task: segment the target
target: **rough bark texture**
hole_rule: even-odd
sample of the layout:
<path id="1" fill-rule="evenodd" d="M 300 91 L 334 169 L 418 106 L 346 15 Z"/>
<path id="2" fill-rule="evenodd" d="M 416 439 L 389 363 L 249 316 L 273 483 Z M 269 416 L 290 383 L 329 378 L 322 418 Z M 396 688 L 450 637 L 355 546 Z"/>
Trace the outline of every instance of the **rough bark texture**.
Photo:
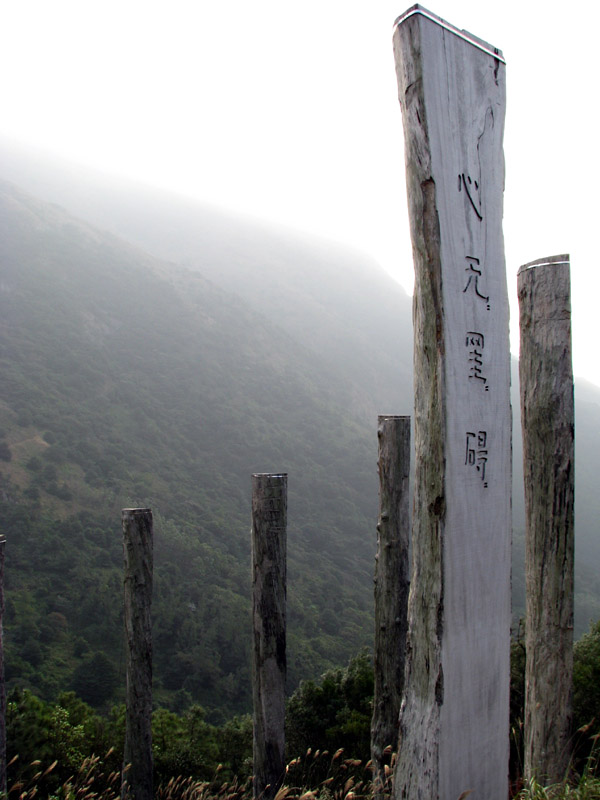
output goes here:
<path id="1" fill-rule="evenodd" d="M 152 647 L 151 610 L 153 575 L 153 528 L 152 513 L 150 509 L 123 509 L 122 514 L 124 566 L 124 615 L 126 642 L 126 725 L 121 793 L 122 798 L 132 797 L 136 800 L 153 800 L 153 767 L 151 721 L 152 705 Z"/>
<path id="2" fill-rule="evenodd" d="M 520 375 L 526 519 L 526 654 L 525 747 L 525 775 L 549 783 L 560 781 L 567 774 L 571 753 L 573 645 L 574 474 L 574 404 L 571 347 L 570 274 L 568 254 L 538 260 L 522 267 L 518 275 L 518 292 L 520 308 Z"/>
<path id="3" fill-rule="evenodd" d="M 409 554 L 410 532 L 409 487 L 411 434 L 409 416 L 378 416 L 379 462 L 379 518 L 377 527 L 378 541 L 375 574 L 375 601 L 374 696 L 371 732 L 371 755 L 373 763 L 374 796 L 380 800 L 389 794 L 386 782 L 384 750 L 389 746 L 396 753 L 398 744 L 398 719 L 404 681 L 409 583 Z"/>
<path id="4" fill-rule="evenodd" d="M 5 607 L 4 596 L 4 573 L 5 551 L 6 540 L 4 536 L 0 536 L 0 796 L 6 796 L 7 788 L 6 755 L 6 697 L 3 640 L 3 620 Z"/>
<path id="5" fill-rule="evenodd" d="M 285 776 L 285 731 L 286 631 L 286 538 L 287 516 L 287 474 L 253 474 L 252 479 L 252 589 L 253 611 L 253 751 L 254 797 L 269 800 L 275 796 Z"/>
<path id="6" fill-rule="evenodd" d="M 415 272 L 414 318 L 415 430 L 415 474 L 412 541 L 412 562 L 404 696 L 399 719 L 399 751 L 394 783 L 395 797 L 413 800 L 454 800 L 469 789 L 473 800 L 505 800 L 508 789 L 509 650 L 510 646 L 511 431 L 508 311 L 502 230 L 504 168 L 502 145 L 505 97 L 504 68 L 496 56 L 461 37 L 419 12 L 401 19 L 395 30 L 394 45 L 400 102 L 403 114 L 408 197 Z"/>
<path id="7" fill-rule="evenodd" d="M 439 708 L 442 686 L 441 662 L 442 564 L 441 522 L 444 512 L 444 478 L 442 469 L 444 449 L 442 316 L 439 220 L 435 203 L 435 186 L 431 176 L 418 27 L 409 22 L 407 27 L 395 30 L 394 43 L 400 102 L 402 106 L 405 141 L 406 173 L 415 276 L 413 307 L 413 323 L 415 335 L 414 370 L 415 405 L 414 409 L 416 458 L 413 509 L 411 591 L 409 596 L 407 656 L 405 694 L 399 719 L 399 750 L 394 782 L 396 798 L 438 798 L 438 762 Z"/>

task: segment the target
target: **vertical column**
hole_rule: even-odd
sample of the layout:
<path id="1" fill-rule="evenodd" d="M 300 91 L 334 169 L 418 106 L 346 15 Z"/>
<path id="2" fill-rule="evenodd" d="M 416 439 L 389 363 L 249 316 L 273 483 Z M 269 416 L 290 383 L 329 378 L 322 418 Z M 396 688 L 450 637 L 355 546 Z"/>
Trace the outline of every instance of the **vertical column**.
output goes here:
<path id="1" fill-rule="evenodd" d="M 126 724 L 121 795 L 122 799 L 131 797 L 135 800 L 153 800 L 153 767 L 151 721 L 152 703 L 152 645 L 151 610 L 153 575 L 153 523 L 151 510 L 142 508 L 122 509 L 124 568 L 124 617 L 126 640 Z"/>
<path id="2" fill-rule="evenodd" d="M 518 275 L 518 290 L 520 313 L 520 386 L 522 419 L 526 525 L 526 654 L 525 745 L 525 775 L 549 783 L 559 782 L 567 775 L 571 754 L 573 646 L 574 476 L 574 399 L 571 348 L 570 267 L 568 254 L 537 260 L 520 268 Z"/>
<path id="3" fill-rule="evenodd" d="M 395 781 L 396 798 L 454 800 L 468 790 L 473 800 L 505 800 L 508 793 L 511 493 L 511 427 L 508 310 L 502 227 L 504 172 L 502 144 L 505 106 L 505 66 L 500 51 L 415 5 L 395 22 L 394 45 L 399 92 L 403 115 L 408 198 L 415 270 L 414 321 L 415 409 L 415 474 L 411 580 L 405 692 L 400 715 L 400 742 Z"/>
<path id="4" fill-rule="evenodd" d="M 253 645 L 253 749 L 254 797 L 269 800 L 275 796 L 283 780 L 285 772 L 285 731 L 286 631 L 286 539 L 287 517 L 287 474 L 253 474 L 252 479 L 252 524 L 251 533 L 252 555 Z"/>
<path id="5" fill-rule="evenodd" d="M 398 744 L 398 720 L 404 680 L 409 582 L 410 513 L 409 504 L 410 449 L 411 441 L 409 416 L 380 416 L 378 420 L 379 519 L 377 526 L 378 543 L 375 572 L 374 698 L 371 731 L 371 755 L 373 763 L 373 775 L 374 797 L 381 800 L 390 794 L 386 784 L 384 751 L 389 745 L 396 753 Z"/>

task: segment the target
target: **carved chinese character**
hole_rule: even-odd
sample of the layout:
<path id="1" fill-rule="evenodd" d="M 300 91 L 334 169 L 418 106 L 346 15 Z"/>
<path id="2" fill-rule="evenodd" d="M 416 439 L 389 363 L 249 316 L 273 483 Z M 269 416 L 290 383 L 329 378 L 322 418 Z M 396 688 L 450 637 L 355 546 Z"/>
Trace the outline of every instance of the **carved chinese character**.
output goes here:
<path id="1" fill-rule="evenodd" d="M 464 191 L 474 212 L 479 220 L 481 221 L 483 218 L 481 211 L 481 202 L 479 194 L 479 185 L 476 180 L 472 180 L 470 176 L 462 172 L 458 177 L 458 188 L 459 192 Z"/>
<path id="2" fill-rule="evenodd" d="M 488 311 L 490 309 L 489 300 L 489 296 L 483 295 L 479 289 L 479 280 L 482 276 L 482 269 L 478 269 L 475 265 L 480 266 L 480 260 L 475 257 L 466 256 L 469 266 L 465 270 L 468 274 L 468 281 L 462 293 L 466 293 L 471 286 L 475 295 L 486 302 Z"/>
<path id="3" fill-rule="evenodd" d="M 489 390 L 487 378 L 483 374 L 483 353 L 485 340 L 482 333 L 473 331 L 468 331 L 466 335 L 465 345 L 469 349 L 468 353 L 469 373 L 469 380 L 478 381 L 485 387 L 485 391 Z"/>
<path id="4" fill-rule="evenodd" d="M 486 466 L 488 458 L 487 441 L 487 431 L 480 431 L 476 432 L 466 432 L 466 450 L 465 465 L 472 467 L 478 472 L 483 483 L 484 488 L 488 488 L 488 484 L 485 478 L 486 472 Z"/>

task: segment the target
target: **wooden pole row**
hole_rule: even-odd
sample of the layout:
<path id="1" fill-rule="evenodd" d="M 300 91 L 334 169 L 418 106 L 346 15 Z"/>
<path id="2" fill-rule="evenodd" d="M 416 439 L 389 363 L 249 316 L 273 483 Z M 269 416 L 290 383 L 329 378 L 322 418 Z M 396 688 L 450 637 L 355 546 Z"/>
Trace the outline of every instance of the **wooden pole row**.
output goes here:
<path id="1" fill-rule="evenodd" d="M 524 777 L 550 784 L 559 783 L 567 774 L 572 755 L 574 508 L 574 399 L 571 348 L 570 267 L 568 255 L 557 255 L 523 265 L 518 272 L 521 347 L 520 360 L 520 385 L 526 513 L 526 673 Z M 385 752 L 403 747 L 398 740 L 398 720 L 404 687 L 409 579 L 408 556 L 411 528 L 409 511 L 410 417 L 380 416 L 378 425 L 380 498 L 375 579 L 374 707 L 371 734 L 371 755 L 373 763 L 373 796 L 378 800 L 391 789 L 385 770 Z"/>
<path id="2" fill-rule="evenodd" d="M 284 735 L 286 660 L 286 539 L 287 517 L 287 474 L 253 474 L 252 479 L 252 544 L 253 662 L 254 731 L 253 735 L 254 797 L 269 800 L 275 796 L 285 776 L 285 739 Z M 151 718 L 152 712 L 152 640 L 151 617 L 153 574 L 153 522 L 151 509 L 136 508 L 122 510 L 124 569 L 124 616 L 127 645 L 126 678 L 126 727 L 121 788 L 121 799 L 153 800 L 153 768 Z M 0 541 L 0 580 L 3 563 L 3 547 Z"/>
<path id="3" fill-rule="evenodd" d="M 409 213 L 415 265 L 414 335 L 415 395 L 415 480 L 412 525 L 409 512 L 410 417 L 378 417 L 380 502 L 375 580 L 375 688 L 371 738 L 375 797 L 380 800 L 388 790 L 384 757 L 389 744 L 398 751 L 393 790 L 396 800 L 455 800 L 457 796 L 501 800 L 507 796 L 510 621 L 511 462 L 510 354 L 502 224 L 504 169 L 502 146 L 505 100 L 505 61 L 499 50 L 416 5 L 396 20 L 394 41 L 399 97 L 403 112 Z M 568 255 L 527 263 L 518 273 L 521 341 L 520 381 L 526 502 L 526 637 L 525 776 L 555 782 L 564 777 L 570 760 L 573 620 L 574 426 Z M 254 797 L 273 800 L 285 775 L 286 582 L 287 474 L 252 475 L 252 603 L 253 609 Z M 126 648 L 126 727 L 121 799 L 152 800 L 152 636 L 153 526 L 151 509 L 122 509 Z M 2 642 L 4 539 L 0 537 L 0 794 L 6 792 L 5 699 Z M 410 584 L 408 561 L 410 527 L 413 533 Z"/>
<path id="4" fill-rule="evenodd" d="M 574 483 L 574 427 L 570 321 L 569 256 L 555 256 L 525 265 L 518 274 L 521 340 L 520 374 L 526 498 L 527 658 L 525 736 L 525 775 L 555 783 L 565 776 L 571 756 L 572 684 Z M 398 734 L 405 680 L 408 625 L 410 518 L 409 508 L 410 416 L 381 415 L 378 419 L 379 510 L 375 578 L 374 702 L 371 735 L 374 798 L 384 798 L 391 788 L 386 774 L 385 753 L 405 746 Z M 254 797 L 269 800 L 277 794 L 285 774 L 286 578 L 287 474 L 253 474 L 252 479 L 252 603 L 253 607 Z M 126 729 L 121 791 L 122 799 L 149 800 L 153 797 L 151 716 L 152 710 L 152 657 L 151 612 L 153 573 L 153 526 L 151 509 L 122 510 L 124 569 L 124 614 L 127 643 L 126 688 Z M 4 607 L 4 537 L 0 537 L 0 793 L 6 790 L 5 696 L 2 627 Z M 412 570 L 415 594 L 419 595 L 423 563 L 415 546 Z M 406 798 L 420 796 L 411 791 Z"/>

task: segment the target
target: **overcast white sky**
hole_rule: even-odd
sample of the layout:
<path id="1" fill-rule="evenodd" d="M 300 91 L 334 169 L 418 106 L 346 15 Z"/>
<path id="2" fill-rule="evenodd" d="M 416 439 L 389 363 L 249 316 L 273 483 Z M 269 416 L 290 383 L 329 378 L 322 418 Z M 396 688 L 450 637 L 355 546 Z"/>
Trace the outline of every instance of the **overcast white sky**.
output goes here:
<path id="1" fill-rule="evenodd" d="M 388 0 L 277 0 L 16 0 L 0 10 L 0 134 L 80 162 L 346 242 L 374 256 L 411 292 L 413 280 L 405 193 L 402 130 L 391 44 L 393 20 L 409 6 Z M 494 3 L 478 0 L 433 0 L 427 8 L 503 50 L 507 63 L 505 235 L 514 352 L 518 352 L 516 273 L 519 265 L 543 256 L 567 252 L 571 255 L 575 373 L 600 384 L 600 362 L 596 349 L 600 280 L 596 246 L 598 177 L 596 64 L 598 5 L 589 1 L 573 6 L 540 0 Z"/>

